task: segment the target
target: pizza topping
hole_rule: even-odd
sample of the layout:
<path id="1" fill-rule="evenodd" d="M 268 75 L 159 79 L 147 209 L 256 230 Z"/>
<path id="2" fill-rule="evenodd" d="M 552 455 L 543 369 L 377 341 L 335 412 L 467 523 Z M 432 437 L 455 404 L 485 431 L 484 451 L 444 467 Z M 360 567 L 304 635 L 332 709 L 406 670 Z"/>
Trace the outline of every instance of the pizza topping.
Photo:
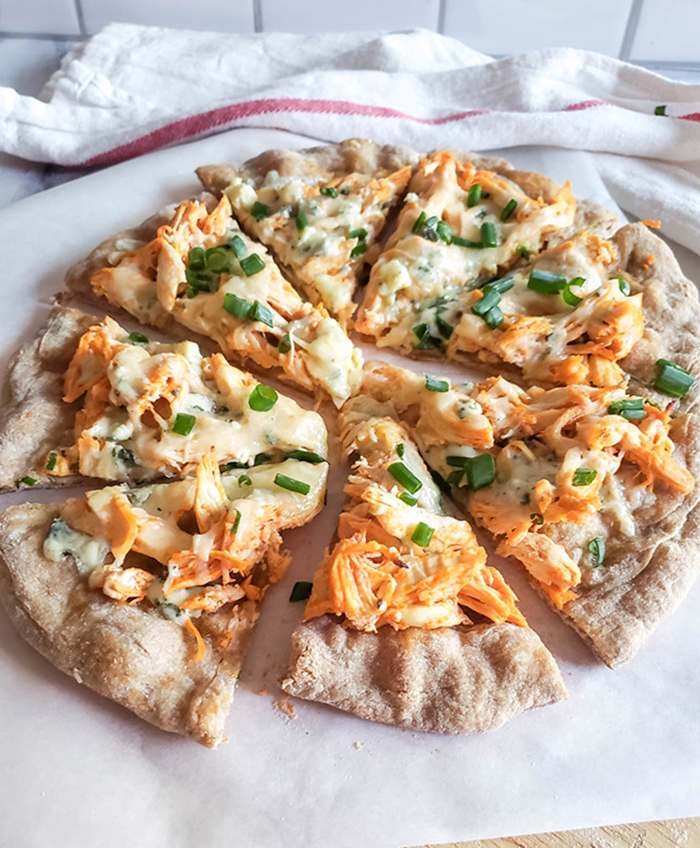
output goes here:
<path id="1" fill-rule="evenodd" d="M 254 243 L 241 231 L 232 215 L 230 202 L 225 196 L 211 213 L 203 202 L 189 201 L 179 205 L 170 224 L 159 227 L 156 239 L 137 250 L 121 256 L 116 267 L 101 269 L 90 279 L 94 290 L 144 322 L 162 326 L 172 319 L 216 341 L 227 356 L 248 356 L 264 368 L 279 368 L 306 390 L 324 390 L 338 406 L 354 391 L 360 379 L 361 356 L 337 322 L 323 309 L 305 302 L 283 276 L 263 246 Z M 280 343 L 286 338 L 288 346 Z"/>
<path id="2" fill-rule="evenodd" d="M 58 477 L 73 473 L 75 464 L 83 475 L 118 480 L 150 478 L 160 474 L 184 473 L 193 468 L 215 443 L 222 463 L 234 461 L 249 465 L 259 453 L 278 458 L 290 450 L 305 449 L 322 456 L 326 450 L 326 429 L 319 415 L 307 411 L 228 363 L 219 353 L 204 359 L 195 343 L 168 344 L 155 342 L 131 344 L 125 331 L 109 317 L 103 322 L 90 328 L 82 337 L 64 378 L 65 400 L 72 403 L 83 396 L 83 406 L 76 416 L 74 445 L 51 451 L 46 461 L 46 471 Z"/>
<path id="3" fill-rule="evenodd" d="M 686 396 L 690 388 L 694 385 L 695 379 L 689 372 L 677 364 L 664 359 L 659 359 L 656 364 L 657 373 L 654 384 L 654 388 L 663 393 L 677 398 L 681 398 Z"/>

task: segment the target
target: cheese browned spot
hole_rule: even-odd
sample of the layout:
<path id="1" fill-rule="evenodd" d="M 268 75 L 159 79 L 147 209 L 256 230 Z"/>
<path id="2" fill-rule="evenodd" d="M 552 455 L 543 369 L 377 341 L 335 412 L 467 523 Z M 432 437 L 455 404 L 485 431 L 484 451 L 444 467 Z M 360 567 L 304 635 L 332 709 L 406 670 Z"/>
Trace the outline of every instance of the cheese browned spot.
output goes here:
<path id="1" fill-rule="evenodd" d="M 317 413 L 305 410 L 289 398 L 279 395 L 268 410 L 257 411 L 254 399 L 259 386 L 255 378 L 229 364 L 220 353 L 203 358 L 196 343 L 133 343 L 128 333 L 108 317 L 101 324 L 93 326 L 82 337 L 65 376 L 64 399 L 69 403 L 83 397 L 83 406 L 76 416 L 74 445 L 54 449 L 57 459 L 50 474 L 65 475 L 76 465 L 82 475 L 114 480 L 136 480 L 191 472 L 215 444 L 219 463 L 235 462 L 250 466 L 258 454 L 267 453 L 273 460 L 294 449 L 305 449 L 326 456 L 327 436 L 323 420 Z"/>

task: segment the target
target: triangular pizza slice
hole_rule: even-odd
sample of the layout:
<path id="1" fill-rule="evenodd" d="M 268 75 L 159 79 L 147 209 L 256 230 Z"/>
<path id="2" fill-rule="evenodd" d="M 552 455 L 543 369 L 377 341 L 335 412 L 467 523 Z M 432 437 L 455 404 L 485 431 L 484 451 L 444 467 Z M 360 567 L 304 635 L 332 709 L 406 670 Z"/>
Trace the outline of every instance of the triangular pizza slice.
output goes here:
<path id="1" fill-rule="evenodd" d="M 660 407 L 641 394 L 626 393 L 624 387 L 598 388 L 583 386 L 524 390 L 499 376 L 477 384 L 456 384 L 382 363 L 368 363 L 360 400 L 374 409 L 410 420 L 411 430 L 427 463 L 449 487 L 455 500 L 498 541 L 497 553 L 520 561 L 534 586 L 611 668 L 631 658 L 659 622 L 674 610 L 687 593 L 700 568 L 696 554 L 700 524 L 700 422 L 695 414 L 674 415 L 669 399 Z"/>
<path id="2" fill-rule="evenodd" d="M 220 353 L 204 357 L 194 342 L 153 342 L 139 332 L 130 333 L 109 317 L 100 322 L 79 310 L 56 307 L 44 331 L 20 351 L 9 373 L 9 396 L 0 430 L 0 487 L 71 484 L 86 476 L 103 480 L 137 482 L 190 474 L 214 445 L 219 465 L 248 466 L 278 460 L 300 451 L 324 459 L 327 449 L 327 432 L 322 418 L 230 364 Z"/>
<path id="3" fill-rule="evenodd" d="M 367 140 L 351 139 L 338 144 L 298 151 L 273 150 L 239 166 L 226 165 L 201 167 L 197 172 L 206 190 L 228 196 L 245 229 L 269 247 L 296 286 L 315 304 L 321 303 L 345 325 L 355 309 L 352 298 L 365 264 L 374 258 L 376 246 L 389 214 L 403 195 L 419 155 L 405 148 L 378 145 Z"/>
<path id="4" fill-rule="evenodd" d="M 133 488 L 121 484 L 89 492 L 85 497 L 56 504 L 27 504 L 11 507 L 0 517 L 0 584 L 3 602 L 22 636 L 62 671 L 161 728 L 187 736 L 210 748 L 225 741 L 224 725 L 259 608 L 268 586 L 283 576 L 289 557 L 281 548 L 280 530 L 308 523 L 323 506 L 328 463 L 293 459 L 220 473 L 217 456 L 209 451 L 198 462 L 195 476 L 180 481 Z"/>
<path id="5" fill-rule="evenodd" d="M 307 391 L 328 397 L 338 406 L 356 389 L 360 376 L 362 357 L 340 326 L 322 306 L 316 307 L 303 300 L 282 274 L 267 250 L 242 231 L 233 216 L 227 196 L 217 203 L 210 194 L 200 199 L 187 201 L 148 220 L 134 230 L 123 232 L 101 244 L 92 254 L 67 273 L 68 288 L 92 301 L 104 299 L 123 309 L 143 323 L 174 331 L 179 325 L 215 341 L 228 358 L 239 362 L 246 359 Z"/>
<path id="6" fill-rule="evenodd" d="M 289 694 L 329 704 L 364 718 L 422 731 L 464 733 L 495 728 L 524 710 L 554 702 L 567 695 L 554 660 L 518 610 L 515 595 L 495 568 L 491 567 L 469 524 L 448 514 L 440 494 L 405 427 L 389 417 L 371 417 L 361 399 L 351 399 L 341 415 L 342 443 L 354 463 L 346 489 L 348 500 L 338 522 L 338 541 L 330 548 L 316 574 L 303 619 L 294 634 L 291 667 L 282 685 Z"/>

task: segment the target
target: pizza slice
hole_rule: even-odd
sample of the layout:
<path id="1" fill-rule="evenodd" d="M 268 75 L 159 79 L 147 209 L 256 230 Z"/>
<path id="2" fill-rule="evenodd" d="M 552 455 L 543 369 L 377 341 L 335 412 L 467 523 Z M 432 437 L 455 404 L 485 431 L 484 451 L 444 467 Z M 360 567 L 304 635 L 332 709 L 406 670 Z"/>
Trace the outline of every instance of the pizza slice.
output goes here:
<path id="1" fill-rule="evenodd" d="M 450 489 L 455 500 L 498 541 L 497 553 L 520 561 L 534 586 L 609 666 L 614 667 L 630 659 L 663 618 L 683 600 L 700 568 L 700 487 L 695 485 L 700 469 L 700 426 L 696 414 L 673 415 L 672 403 L 660 408 L 644 396 L 626 392 L 624 387 L 599 388 L 584 386 L 524 390 L 501 377 L 457 385 L 383 363 L 368 363 L 362 393 L 347 403 L 367 415 L 389 414 L 406 419 L 425 460 Z"/>
<path id="2" fill-rule="evenodd" d="M 467 523 L 448 514 L 440 494 L 405 427 L 389 417 L 365 416 L 351 401 L 341 416 L 341 438 L 345 452 L 355 460 L 346 489 L 348 500 L 338 522 L 338 541 L 330 548 L 316 574 L 302 624 L 295 630 L 290 671 L 282 686 L 286 693 L 331 705 L 367 719 L 422 731 L 465 733 L 496 728 L 520 712 L 560 700 L 567 694 L 554 660 L 517 608 L 515 595 L 495 568 L 486 565 L 486 554 Z"/>
<path id="3" fill-rule="evenodd" d="M 367 140 L 351 139 L 339 144 L 297 151 L 274 150 L 268 151 L 238 167 L 230 165 L 202 167 L 197 172 L 205 188 L 215 194 L 228 196 L 245 229 L 269 247 L 294 284 L 315 304 L 321 303 L 345 325 L 354 311 L 353 294 L 366 263 L 371 262 L 389 214 L 403 195 L 419 155 L 406 148 L 378 145 Z"/>
<path id="4" fill-rule="evenodd" d="M 144 323 L 171 331 L 184 327 L 216 342 L 226 357 L 235 361 L 248 360 L 305 390 L 329 397 L 338 406 L 358 387 L 362 357 L 336 321 L 330 317 L 323 306 L 315 307 L 304 301 L 283 276 L 267 250 L 244 233 L 233 217 L 227 196 L 217 202 L 210 194 L 163 211 L 137 228 L 108 239 L 66 275 L 70 290 L 90 300 L 107 300 Z"/>
<path id="5" fill-rule="evenodd" d="M 9 397 L 0 431 L 0 487 L 5 488 L 76 483 L 81 476 L 113 481 L 137 482 L 191 474 L 213 445 L 220 465 L 247 466 L 303 454 L 324 458 L 327 451 L 327 432 L 322 418 L 231 365 L 220 353 L 205 357 L 194 342 L 154 343 L 141 333 L 129 333 L 109 316 L 100 322 L 83 312 L 58 306 L 53 311 L 47 325 L 35 340 L 21 349 L 9 372 Z"/>
<path id="6" fill-rule="evenodd" d="M 323 506 L 328 464 L 294 459 L 221 473 L 213 450 L 200 458 L 193 478 L 135 488 L 122 484 L 88 492 L 85 497 L 56 504 L 27 504 L 11 507 L 0 517 L 0 585 L 4 605 L 21 635 L 59 669 L 162 729 L 183 735 L 211 748 L 225 741 L 224 726 L 243 659 L 267 588 L 284 574 L 288 561 L 279 531 L 308 523 Z"/>

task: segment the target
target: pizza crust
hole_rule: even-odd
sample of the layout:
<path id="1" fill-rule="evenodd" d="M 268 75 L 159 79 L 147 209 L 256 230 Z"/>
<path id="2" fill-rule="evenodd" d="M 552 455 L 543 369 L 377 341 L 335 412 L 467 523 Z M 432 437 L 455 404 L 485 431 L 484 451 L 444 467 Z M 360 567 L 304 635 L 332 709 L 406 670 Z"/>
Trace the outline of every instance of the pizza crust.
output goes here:
<path id="1" fill-rule="evenodd" d="M 0 588 L 3 602 L 20 635 L 59 669 L 165 731 L 181 734 L 212 749 L 225 740 L 224 726 L 241 666 L 258 613 L 258 604 L 248 600 L 234 608 L 233 618 L 223 611 L 201 617 L 196 623 L 206 644 L 206 654 L 200 663 L 194 662 L 194 643 L 180 626 L 164 618 L 158 611 L 115 603 L 96 590 L 90 590 L 71 556 L 55 563 L 43 557 L 43 543 L 59 507 L 48 504 L 27 504 L 9 508 L 0 518 Z M 227 634 L 232 637 L 225 649 L 220 643 Z"/>
<path id="2" fill-rule="evenodd" d="M 494 729 L 525 710 L 553 703 L 568 696 L 555 661 L 534 632 L 530 629 L 508 624 L 426 630 L 413 627 L 400 632 L 384 626 L 375 633 L 365 633 L 343 627 L 334 617 L 324 616 L 301 624 L 292 636 L 292 657 L 288 677 L 280 684 L 288 694 L 328 704 L 363 718 L 416 731 L 461 734 Z"/>

